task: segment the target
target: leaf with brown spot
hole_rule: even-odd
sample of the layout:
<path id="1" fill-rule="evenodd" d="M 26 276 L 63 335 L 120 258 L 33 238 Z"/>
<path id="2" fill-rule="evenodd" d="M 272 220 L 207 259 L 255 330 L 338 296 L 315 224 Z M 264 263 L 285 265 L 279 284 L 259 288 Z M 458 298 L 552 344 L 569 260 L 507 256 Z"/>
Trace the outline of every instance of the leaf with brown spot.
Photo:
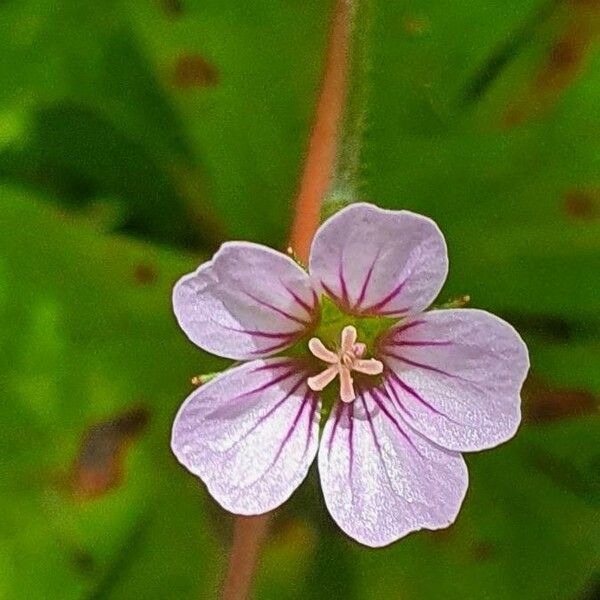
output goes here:
<path id="1" fill-rule="evenodd" d="M 166 14 L 170 17 L 178 17 L 182 15 L 184 11 L 183 2 L 182 0 L 160 0 L 160 4 L 165 14 Z"/>
<path id="2" fill-rule="evenodd" d="M 141 263 L 136 265 L 134 271 L 134 275 L 135 281 L 141 285 L 149 285 L 155 283 L 157 279 L 158 275 L 156 268 L 152 265 L 148 263 Z"/>
<path id="3" fill-rule="evenodd" d="M 598 412 L 599 400 L 593 393 L 582 389 L 556 388 L 550 386 L 539 378 L 530 376 L 526 382 L 523 391 L 523 418 L 524 422 L 539 424 L 570 418 L 578 417 Z"/>
<path id="4" fill-rule="evenodd" d="M 493 559 L 497 552 L 497 550 L 495 546 L 492 542 L 483 540 L 484 541 L 478 541 L 473 544 L 472 551 L 472 555 L 474 560 L 479 562 L 488 561 L 491 559 Z"/>
<path id="5" fill-rule="evenodd" d="M 576 32 L 571 29 L 551 47 L 549 54 L 548 59 L 536 82 L 541 87 L 564 87 L 570 80 L 581 65 L 585 52 L 587 39 L 580 32 Z"/>
<path id="6" fill-rule="evenodd" d="M 567 191 L 564 197 L 564 209 L 569 216 L 579 220 L 592 220 L 600 217 L 600 189 L 596 188 L 590 189 L 574 189 Z"/>
<path id="7" fill-rule="evenodd" d="M 510 104 L 503 117 L 503 123 L 508 126 L 516 126 L 541 113 L 546 113 L 553 108 L 563 92 L 577 80 L 586 71 L 589 57 L 600 33 L 600 5 L 596 2 L 579 2 L 573 1 L 561 33 L 548 50 L 547 57 L 522 95 Z"/>
<path id="8" fill-rule="evenodd" d="M 74 496 L 79 500 L 89 500 L 97 497 L 116 487 L 122 482 L 124 473 L 124 461 L 128 450 L 133 442 L 145 429 L 149 420 L 149 413 L 147 409 L 141 407 L 130 410 L 110 419 L 91 426 L 85 434 L 72 471 L 71 483 Z"/>
<path id="9" fill-rule="evenodd" d="M 173 77 L 173 82 L 176 87 L 183 90 L 188 90 L 193 88 L 210 87 L 217 85 L 220 78 L 218 70 L 205 59 L 198 54 L 191 53 L 182 55 L 176 60 Z"/>

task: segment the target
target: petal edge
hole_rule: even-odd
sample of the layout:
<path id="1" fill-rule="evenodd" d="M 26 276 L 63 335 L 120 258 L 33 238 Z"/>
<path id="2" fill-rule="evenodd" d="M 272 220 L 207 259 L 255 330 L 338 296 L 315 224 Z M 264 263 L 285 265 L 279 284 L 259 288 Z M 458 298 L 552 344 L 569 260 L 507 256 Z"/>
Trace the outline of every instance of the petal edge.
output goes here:
<path id="1" fill-rule="evenodd" d="M 309 271 L 314 285 L 330 296 L 340 307 L 355 314 L 397 316 L 420 311 L 428 307 L 438 294 L 447 276 L 448 264 L 446 243 L 437 225 L 430 218 L 407 211 L 384 210 L 370 204 L 355 203 L 341 210 L 323 224 L 316 233 L 310 252 Z"/>
<path id="2" fill-rule="evenodd" d="M 250 360 L 272 355 L 283 350 L 310 329 L 318 312 L 317 299 L 307 274 L 290 257 L 261 245 L 245 242 L 229 242 L 222 245 L 211 261 L 202 265 L 194 272 L 183 276 L 175 285 L 173 291 L 173 310 L 180 326 L 192 342 L 210 353 L 237 360 Z"/>
<path id="3" fill-rule="evenodd" d="M 380 356 L 388 368 L 387 387 L 404 419 L 415 429 L 439 445 L 455 451 L 476 451 L 490 448 L 509 440 L 517 430 L 521 420 L 520 392 L 529 367 L 527 347 L 515 329 L 503 320 L 485 311 L 474 309 L 450 309 L 433 311 L 419 315 L 390 330 Z"/>
<path id="4" fill-rule="evenodd" d="M 318 458 L 319 471 L 326 504 L 331 515 L 343 531 L 358 542 L 371 547 L 385 546 L 414 531 L 447 527 L 456 519 L 468 487 L 468 473 L 461 454 L 441 449 L 391 415 L 386 405 L 377 403 L 385 401 L 383 395 L 371 396 L 364 393 L 354 401 L 364 404 L 357 412 L 352 405 L 340 406 L 325 426 Z"/>
<path id="5" fill-rule="evenodd" d="M 238 514 L 251 515 L 267 512 L 284 503 L 304 479 L 318 450 L 319 401 L 305 383 L 305 372 L 291 367 L 288 359 L 268 359 L 250 362 L 226 372 L 193 392 L 182 405 L 173 424 L 171 447 L 179 462 L 204 482 L 212 496 L 228 511 Z"/>

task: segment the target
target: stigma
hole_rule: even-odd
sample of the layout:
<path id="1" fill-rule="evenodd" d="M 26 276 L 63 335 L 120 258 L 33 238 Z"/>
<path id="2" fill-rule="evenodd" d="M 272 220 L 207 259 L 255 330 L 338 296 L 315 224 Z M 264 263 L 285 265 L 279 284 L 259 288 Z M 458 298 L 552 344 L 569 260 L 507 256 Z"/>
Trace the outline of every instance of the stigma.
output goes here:
<path id="1" fill-rule="evenodd" d="M 343 402 L 348 403 L 352 402 L 356 397 L 354 389 L 354 382 L 350 372 L 354 371 L 368 375 L 377 375 L 383 373 L 383 363 L 379 360 L 362 358 L 366 351 L 366 345 L 357 341 L 357 331 L 354 326 L 348 325 L 342 330 L 339 348 L 337 352 L 328 349 L 319 338 L 315 337 L 310 339 L 308 346 L 311 353 L 316 357 L 329 365 L 321 373 L 307 379 L 308 387 L 314 391 L 321 391 L 339 375 L 340 381 L 340 397 Z"/>

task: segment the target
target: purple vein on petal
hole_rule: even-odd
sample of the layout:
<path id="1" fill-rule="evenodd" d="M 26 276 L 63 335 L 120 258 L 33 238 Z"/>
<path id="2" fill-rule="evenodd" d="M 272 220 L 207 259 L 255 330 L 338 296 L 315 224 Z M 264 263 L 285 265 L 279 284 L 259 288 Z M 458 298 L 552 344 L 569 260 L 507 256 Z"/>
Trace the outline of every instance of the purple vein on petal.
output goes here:
<path id="1" fill-rule="evenodd" d="M 408 277 L 401 282 L 386 296 L 380 301 L 373 305 L 367 307 L 362 310 L 363 313 L 370 313 L 377 312 L 397 297 L 402 290 L 404 286 L 408 281 Z M 408 309 L 399 309 L 394 311 L 386 311 L 390 314 L 394 314 L 398 312 L 406 312 Z"/>
<path id="2" fill-rule="evenodd" d="M 308 450 L 312 429 L 312 423 L 318 407 L 318 399 L 316 394 L 312 394 L 311 397 L 312 405 L 311 410 L 308 421 L 306 443 L 305 441 L 305 446 L 304 455 Z"/>
<path id="3" fill-rule="evenodd" d="M 409 330 L 417 326 L 426 323 L 422 320 L 416 320 L 400 326 L 394 329 L 390 333 L 390 337 L 393 339 L 399 334 Z"/>
<path id="4" fill-rule="evenodd" d="M 388 346 L 393 346 L 400 347 L 404 346 L 417 347 L 444 346 L 448 346 L 454 343 L 451 341 L 425 341 L 407 340 L 403 341 L 401 340 L 399 341 L 392 341 L 388 342 Z"/>
<path id="5" fill-rule="evenodd" d="M 371 265 L 368 270 L 356 303 L 354 306 L 353 310 L 358 311 L 361 305 L 365 298 L 367 289 L 374 269 L 376 263 L 379 257 L 381 252 L 381 248 L 379 248 L 375 257 Z"/>
<path id="6" fill-rule="evenodd" d="M 367 418 L 371 431 L 374 442 L 380 456 L 382 457 L 380 444 L 376 434 L 371 415 L 369 411 L 363 394 L 361 393 L 360 398 L 365 411 Z"/>
<path id="7" fill-rule="evenodd" d="M 291 438 L 294 432 L 306 405 L 307 405 L 308 400 L 311 396 L 311 392 L 309 389 L 305 394 L 302 401 L 300 406 L 296 414 L 292 424 L 287 431 L 273 460 L 270 465 L 269 469 L 272 468 L 279 458 L 284 448 L 287 444 Z"/>
<path id="8" fill-rule="evenodd" d="M 350 301 L 346 281 L 344 276 L 343 267 L 343 257 L 340 257 L 338 268 L 338 276 L 341 290 L 342 294 L 342 300 L 345 306 L 350 306 Z"/>
<path id="9" fill-rule="evenodd" d="M 298 373 L 298 369 L 292 369 L 279 376 L 263 384 L 252 390 L 247 391 L 231 399 L 233 400 L 238 400 L 266 390 L 289 378 L 293 375 Z"/>
<path id="10" fill-rule="evenodd" d="M 248 354 L 255 355 L 262 355 L 270 353 L 287 347 L 291 344 L 292 340 L 290 339 L 283 340 L 284 341 L 266 348 L 261 348 L 253 351 Z"/>
<path id="11" fill-rule="evenodd" d="M 410 307 L 402 307 L 402 308 L 390 310 L 382 311 L 377 311 L 377 316 L 401 316 L 405 315 L 411 311 Z M 366 309 L 363 312 L 370 310 L 371 309 Z"/>
<path id="12" fill-rule="evenodd" d="M 262 300 L 253 295 L 248 292 L 241 290 L 241 292 L 259 304 L 273 311 L 290 320 L 298 323 L 304 326 L 310 325 L 310 322 L 304 320 L 289 313 L 282 309 L 281 309 L 270 303 Z"/>
<path id="13" fill-rule="evenodd" d="M 442 412 L 437 409 L 427 401 L 415 390 L 401 379 L 396 373 L 389 369 L 390 383 L 393 387 L 393 382 L 397 383 L 403 391 L 407 393 L 423 405 L 434 413 L 444 417 L 451 420 L 446 414 Z"/>
<path id="14" fill-rule="evenodd" d="M 291 339 L 297 336 L 299 332 L 297 330 L 292 332 L 282 332 L 278 333 L 274 332 L 267 332 L 259 330 L 252 330 L 238 329 L 233 327 L 222 325 L 221 327 L 230 331 L 232 331 L 253 336 L 274 339 L 278 339 L 287 338 Z"/>
<path id="15" fill-rule="evenodd" d="M 296 391 L 301 386 L 305 379 L 301 378 L 285 395 L 282 399 L 277 402 L 274 406 L 257 420 L 248 430 L 224 452 L 228 452 L 244 440 L 266 420 L 275 413 L 277 409 L 281 407 Z"/>
<path id="16" fill-rule="evenodd" d="M 327 294 L 335 303 L 339 305 L 343 304 L 342 300 L 338 295 L 334 293 L 330 287 L 322 280 L 320 281 L 321 285 L 323 289 Z"/>
<path id="17" fill-rule="evenodd" d="M 347 409 L 349 412 L 348 443 L 349 443 L 349 479 L 352 486 L 353 473 L 354 457 L 354 402 L 352 402 Z"/>
<path id="18" fill-rule="evenodd" d="M 392 399 L 400 410 L 400 411 L 405 413 L 411 417 L 413 417 L 412 413 L 404 404 L 400 399 L 394 386 L 388 375 L 388 377 L 384 380 L 384 384 L 388 393 L 392 398 Z"/>
<path id="19" fill-rule="evenodd" d="M 361 394 L 361 400 L 366 413 L 374 443 L 382 463 L 383 469 L 385 473 L 387 479 L 392 489 L 394 488 L 385 462 L 383 458 L 383 452 L 374 427 L 371 416 L 367 408 L 366 403 L 363 396 Z M 408 440 L 410 444 L 415 450 L 419 456 L 423 457 L 414 445 L 411 440 Z M 376 402 L 375 398 L 372 399 Z"/>
<path id="20" fill-rule="evenodd" d="M 288 358 L 282 357 L 279 362 L 275 363 L 270 362 L 267 364 L 255 368 L 251 370 L 251 373 L 273 370 L 291 366 L 293 364 L 298 361 Z M 269 360 L 275 360 L 274 358 Z"/>
<path id="21" fill-rule="evenodd" d="M 299 296 L 294 290 L 290 288 L 286 285 L 282 283 L 282 285 L 290 295 L 295 302 L 303 309 L 304 309 L 311 318 L 314 314 L 318 300 L 313 290 L 313 306 L 310 305 Z"/>
<path id="22" fill-rule="evenodd" d="M 328 459 L 330 457 L 333 442 L 335 437 L 340 420 L 342 409 L 341 402 L 337 402 L 335 413 L 332 418 L 334 419 L 332 430 L 328 443 Z"/>
<path id="23" fill-rule="evenodd" d="M 403 362 L 412 366 L 440 374 L 451 378 L 458 379 L 463 379 L 458 376 L 433 366 L 418 362 L 401 356 L 391 352 L 387 352 L 385 355 L 398 361 Z"/>
<path id="24" fill-rule="evenodd" d="M 248 487 L 263 479 L 267 474 L 274 466 L 279 458 L 285 446 L 288 442 L 292 435 L 296 425 L 302 413 L 307 402 L 306 401 L 310 394 L 310 389 L 305 395 L 293 423 L 288 430 L 287 434 L 282 441 L 278 450 L 275 456 L 268 466 L 264 470 L 260 476 L 254 482 L 244 487 Z"/>
<path id="25" fill-rule="evenodd" d="M 376 388 L 372 388 L 369 392 L 374 401 L 386 417 L 390 420 L 397 430 L 401 435 L 418 454 L 420 454 L 418 450 L 410 438 L 398 422 L 394 417 L 389 411 L 385 405 L 385 398 L 382 399 L 379 394 L 380 392 Z"/>
<path id="26" fill-rule="evenodd" d="M 319 307 L 319 297 L 315 290 L 313 289 L 312 293 L 313 299 L 313 304 L 312 311 L 314 312 L 321 307 Z"/>

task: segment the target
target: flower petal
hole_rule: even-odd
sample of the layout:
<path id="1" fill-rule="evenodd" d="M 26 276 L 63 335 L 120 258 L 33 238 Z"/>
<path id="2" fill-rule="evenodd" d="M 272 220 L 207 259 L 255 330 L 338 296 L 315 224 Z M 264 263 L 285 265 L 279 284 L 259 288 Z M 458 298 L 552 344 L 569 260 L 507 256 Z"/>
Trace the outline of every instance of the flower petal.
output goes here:
<path id="1" fill-rule="evenodd" d="M 231 242 L 222 245 L 211 261 L 200 266 L 197 271 L 185 276 L 177 282 L 173 294 L 174 312 L 181 327 L 192 341 L 208 352 L 237 360 L 253 359 L 274 354 L 289 346 L 309 329 L 318 311 L 316 295 L 313 291 L 307 274 L 288 256 L 260 245 L 243 242 Z"/>
<path id="2" fill-rule="evenodd" d="M 394 316 L 422 310 L 429 306 L 439 292 L 446 278 L 448 267 L 446 244 L 438 226 L 429 218 L 406 211 L 383 210 L 369 204 L 360 203 L 351 205 L 337 213 L 319 228 L 312 244 L 309 266 L 309 272 L 314 282 L 342 308 L 356 314 L 374 314 Z"/>
<path id="3" fill-rule="evenodd" d="M 184 466 L 203 480 L 212 496 L 227 510 L 239 514 L 262 514 L 280 505 L 288 498 L 304 479 L 317 451 L 319 426 L 319 403 L 317 397 L 305 384 L 306 374 L 294 360 L 278 358 L 251 362 L 230 370 L 193 392 L 184 403 L 178 413 L 173 426 L 172 439 L 173 452 Z"/>
<path id="4" fill-rule="evenodd" d="M 529 367 L 527 348 L 517 332 L 508 323 L 484 311 L 471 309 L 433 311 L 417 316 L 392 329 L 379 352 L 379 357 L 388 366 L 387 387 L 404 419 L 422 434 L 443 447 L 460 451 L 473 451 L 493 447 L 511 438 L 520 424 L 520 391 Z"/>
<path id="5" fill-rule="evenodd" d="M 436 529 L 448 526 L 455 520 L 467 489 L 468 475 L 462 455 L 438 447 L 410 428 L 391 409 L 391 401 L 381 389 L 361 392 L 351 405 L 338 404 L 324 429 L 318 460 L 321 481 L 326 504 L 330 513 L 338 524 L 349 536 L 366 545 L 374 547 L 383 546 L 395 541 L 409 533 L 421 529 Z"/>

